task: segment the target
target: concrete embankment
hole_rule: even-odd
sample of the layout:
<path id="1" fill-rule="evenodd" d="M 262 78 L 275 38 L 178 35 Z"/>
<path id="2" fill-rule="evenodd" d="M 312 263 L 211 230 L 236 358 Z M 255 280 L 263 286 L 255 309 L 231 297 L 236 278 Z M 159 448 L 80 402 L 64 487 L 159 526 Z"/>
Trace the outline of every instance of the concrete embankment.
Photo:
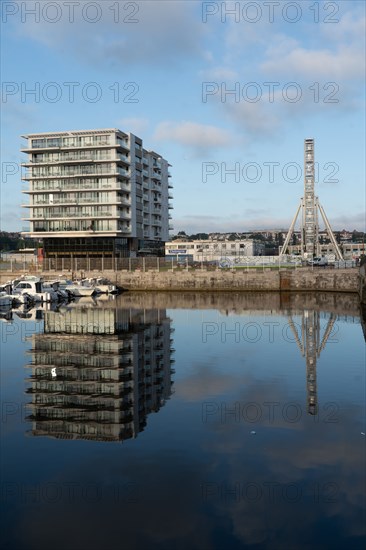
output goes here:
<path id="1" fill-rule="evenodd" d="M 145 272 L 111 271 L 105 271 L 103 275 L 126 290 L 137 291 L 190 291 L 195 292 L 212 291 L 275 292 L 289 291 L 302 292 L 316 291 L 335 292 L 354 292 L 366 298 L 365 283 L 365 276 L 362 280 L 359 269 L 306 269 L 273 271 L 268 269 L 252 271 L 239 270 L 233 271 L 218 270 L 214 271 L 199 270 L 183 271 L 171 271 L 159 272 L 155 270 L 150 270 Z M 95 272 L 84 272 L 73 273 L 78 277 L 94 277 L 102 275 Z M 1 282 L 16 278 L 16 273 L 1 273 Z M 39 274 L 46 279 L 58 277 L 58 272 L 46 272 Z M 65 276 L 71 277 L 71 273 L 64 273 Z"/>
<path id="2" fill-rule="evenodd" d="M 265 270 L 256 272 L 234 271 L 235 272 L 221 271 L 210 272 L 206 271 L 184 272 L 166 272 L 160 273 L 152 271 L 141 273 L 120 272 L 116 274 L 110 273 L 110 277 L 125 289 L 132 290 L 178 291 L 248 291 L 253 292 L 276 291 L 306 291 L 359 292 L 359 276 L 357 270 L 324 270 L 320 271 L 302 270 L 289 270 L 277 271 Z"/>

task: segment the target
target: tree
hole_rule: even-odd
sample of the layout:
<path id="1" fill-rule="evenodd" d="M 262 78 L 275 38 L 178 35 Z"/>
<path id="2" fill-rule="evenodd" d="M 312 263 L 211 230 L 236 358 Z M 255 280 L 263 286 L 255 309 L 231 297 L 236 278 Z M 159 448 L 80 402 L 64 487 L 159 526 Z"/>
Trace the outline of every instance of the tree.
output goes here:
<path id="1" fill-rule="evenodd" d="M 277 242 L 279 246 L 282 246 L 284 242 L 282 234 L 282 232 L 276 234 Z"/>
<path id="2" fill-rule="evenodd" d="M 262 234 L 258 233 L 252 233 L 249 238 L 262 241 L 265 241 L 265 237 Z"/>
<path id="3" fill-rule="evenodd" d="M 192 240 L 207 240 L 209 237 L 210 236 L 206 233 L 196 233 L 198 234 L 193 234 L 188 237 Z"/>

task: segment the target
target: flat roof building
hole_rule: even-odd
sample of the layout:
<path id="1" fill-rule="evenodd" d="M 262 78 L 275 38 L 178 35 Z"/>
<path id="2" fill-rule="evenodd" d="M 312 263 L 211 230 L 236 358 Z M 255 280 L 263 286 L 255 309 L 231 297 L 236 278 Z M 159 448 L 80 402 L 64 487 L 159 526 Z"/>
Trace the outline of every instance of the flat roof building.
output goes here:
<path id="1" fill-rule="evenodd" d="M 180 256 L 192 256 L 193 261 L 216 261 L 226 257 L 236 256 L 235 257 L 264 255 L 265 247 L 263 243 L 252 239 L 236 240 L 217 240 L 210 239 L 208 240 L 196 240 L 192 241 L 176 240 L 169 242 L 165 244 L 165 250 L 166 256 L 177 256 L 178 260 Z"/>
<path id="2" fill-rule="evenodd" d="M 157 153 L 144 149 L 142 139 L 132 134 L 115 129 L 97 129 L 65 132 L 57 132 L 26 135 L 27 145 L 22 151 L 28 155 L 28 161 L 22 164 L 26 171 L 22 179 L 29 182 L 29 189 L 24 192 L 30 196 L 29 203 L 22 205 L 30 210 L 29 215 L 30 229 L 22 235 L 43 240 L 45 257 L 83 257 L 88 256 L 124 257 L 135 256 L 140 249 L 152 249 L 159 253 L 164 253 L 164 243 L 169 239 L 169 211 L 171 207 L 169 163 Z"/>

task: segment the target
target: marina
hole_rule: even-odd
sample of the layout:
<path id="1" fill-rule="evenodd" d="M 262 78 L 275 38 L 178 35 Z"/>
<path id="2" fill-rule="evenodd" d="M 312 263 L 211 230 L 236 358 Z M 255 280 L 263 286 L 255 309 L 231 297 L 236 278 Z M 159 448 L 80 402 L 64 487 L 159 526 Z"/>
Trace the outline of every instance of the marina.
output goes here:
<path id="1" fill-rule="evenodd" d="M 0 307 L 4 308 L 9 307 L 16 307 L 19 303 L 30 307 L 38 303 L 57 303 L 83 297 L 99 296 L 103 294 L 117 294 L 119 291 L 117 287 L 104 278 L 80 279 L 70 280 L 62 278 L 44 281 L 43 277 L 39 277 L 34 275 L 24 275 L 17 279 L 10 280 L 0 286 Z"/>

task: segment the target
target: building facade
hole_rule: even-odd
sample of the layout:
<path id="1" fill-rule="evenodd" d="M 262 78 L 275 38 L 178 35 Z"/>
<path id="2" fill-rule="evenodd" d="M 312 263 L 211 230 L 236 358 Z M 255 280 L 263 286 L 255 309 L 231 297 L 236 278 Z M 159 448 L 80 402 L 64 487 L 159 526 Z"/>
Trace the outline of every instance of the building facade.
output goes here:
<path id="1" fill-rule="evenodd" d="M 133 134 L 114 129 L 93 130 L 32 134 L 26 135 L 27 145 L 22 151 L 28 155 L 28 160 L 22 166 L 26 169 L 22 179 L 29 182 L 29 188 L 24 192 L 29 195 L 29 203 L 22 206 L 29 208 L 29 217 L 22 218 L 30 222 L 30 229 L 22 235 L 43 240 L 45 257 L 123 257 L 136 256 L 140 250 L 154 250 L 157 254 L 164 252 L 164 243 L 169 239 L 169 228 L 170 190 L 173 186 L 170 182 L 169 163 L 158 154 L 144 149 L 142 140 Z"/>
<path id="2" fill-rule="evenodd" d="M 165 244 L 165 252 L 167 257 L 191 257 L 190 259 L 197 262 L 204 261 L 217 261 L 225 257 L 236 256 L 234 257 L 264 255 L 265 247 L 263 243 L 250 239 L 232 241 L 228 240 L 206 240 L 184 241 L 177 240 L 169 242 Z"/>
<path id="3" fill-rule="evenodd" d="M 339 247 L 345 260 L 357 259 L 363 254 L 365 254 L 365 243 L 340 243 Z M 319 244 L 319 255 L 324 256 L 335 256 L 334 246 L 330 243 L 326 244 Z M 290 254 L 301 255 L 301 245 L 293 245 L 288 247 L 288 253 Z"/>

